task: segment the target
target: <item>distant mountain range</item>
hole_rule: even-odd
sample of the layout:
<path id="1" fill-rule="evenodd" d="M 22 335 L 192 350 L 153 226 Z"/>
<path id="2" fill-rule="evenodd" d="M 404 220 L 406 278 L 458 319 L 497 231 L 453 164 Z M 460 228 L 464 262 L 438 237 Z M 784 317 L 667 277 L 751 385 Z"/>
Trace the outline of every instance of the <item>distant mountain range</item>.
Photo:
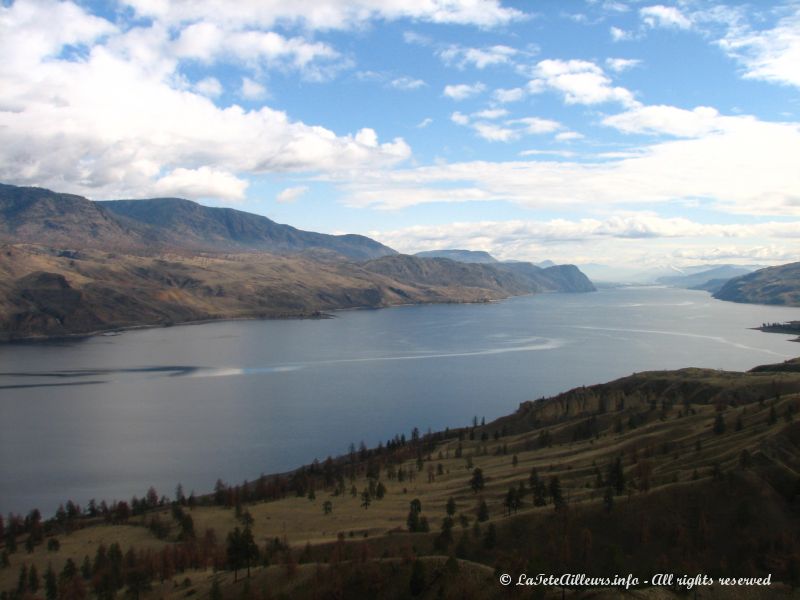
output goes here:
<path id="1" fill-rule="evenodd" d="M 800 306 L 800 262 L 766 268 L 729 280 L 714 294 L 715 298 L 737 302 L 795 306 Z"/>
<path id="2" fill-rule="evenodd" d="M 663 276 L 658 278 L 655 282 L 676 287 L 694 289 L 701 289 L 714 292 L 720 288 L 727 280 L 750 273 L 755 270 L 755 267 L 751 267 L 732 265 L 720 265 L 712 268 L 696 272 L 680 275 Z"/>
<path id="3" fill-rule="evenodd" d="M 498 263 L 497 259 L 492 256 L 487 252 L 483 251 L 477 251 L 458 249 L 445 249 L 441 250 L 437 250 L 418 252 L 413 255 L 422 258 L 446 258 L 465 263 Z"/>
<path id="4" fill-rule="evenodd" d="M 224 252 L 268 252 L 276 254 L 292 254 L 305 251 L 333 252 L 349 259 L 364 260 L 392 254 L 397 252 L 367 237 L 358 235 L 332 235 L 303 231 L 287 225 L 278 224 L 266 217 L 227 208 L 206 207 L 188 200 L 173 198 L 95 202 L 76 195 L 56 193 L 46 189 L 20 187 L 0 184 L 0 241 L 20 243 L 46 243 L 54 246 L 122 250 L 151 251 L 178 250 Z"/>
<path id="5" fill-rule="evenodd" d="M 190 201 L 175 198 L 95 202 L 79 196 L 0 184 L 0 340 L 79 334 L 120 328 L 230 318 L 306 316 L 337 308 L 385 306 L 408 303 L 441 302 L 482 302 L 535 292 L 585 292 L 595 290 L 588 278 L 571 264 L 541 268 L 530 263 L 480 263 L 402 255 L 372 239 L 357 235 L 329 235 L 299 230 L 260 216 L 230 209 L 206 207 Z"/>

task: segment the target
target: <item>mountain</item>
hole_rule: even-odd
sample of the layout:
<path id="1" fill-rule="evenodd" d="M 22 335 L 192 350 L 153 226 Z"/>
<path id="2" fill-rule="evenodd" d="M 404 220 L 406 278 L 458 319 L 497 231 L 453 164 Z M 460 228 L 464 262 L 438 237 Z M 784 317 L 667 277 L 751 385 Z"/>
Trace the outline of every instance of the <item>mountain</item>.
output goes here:
<path id="1" fill-rule="evenodd" d="M 175 198 L 94 202 L 82 197 L 40 189 L 0 185 L 0 340 L 84 334 L 123 328 L 193 322 L 215 319 L 308 316 L 339 308 L 380 307 L 411 303 L 450 302 L 485 302 L 533 292 L 581 292 L 595 290 L 590 281 L 574 266 L 564 265 L 542 269 L 529 263 L 466 263 L 443 258 L 423 258 L 403 255 L 366 237 L 354 235 L 336 236 L 303 231 L 260 216 L 229 209 L 205 207 L 190 201 Z"/>
<path id="2" fill-rule="evenodd" d="M 332 252 L 350 259 L 364 260 L 397 253 L 391 249 L 363 235 L 332 235 L 303 231 L 287 225 L 279 224 L 265 217 L 228 208 L 207 207 L 188 200 L 172 198 L 94 202 L 80 196 L 58 193 L 39 188 L 21 187 L 0 184 L 0 242 L 46 244 L 60 248 L 118 250 L 145 252 L 176 250 L 223 252 L 264 252 L 287 254 L 314 251 Z"/>
<path id="3" fill-rule="evenodd" d="M 497 265 L 499 269 L 511 273 L 527 282 L 533 291 L 586 292 L 596 291 L 595 287 L 588 277 L 574 265 L 558 265 L 542 268 L 531 263 L 522 262 L 504 263 Z"/>
<path id="4" fill-rule="evenodd" d="M 596 290 L 590 280 L 573 265 L 563 265 L 542 269 L 530 263 L 464 263 L 445 258 L 422 258 L 418 256 L 397 255 L 378 259 L 362 264 L 365 269 L 404 282 L 428 285 L 441 284 L 458 287 L 487 289 L 507 292 L 511 295 L 540 292 L 590 292 Z"/>
<path id="5" fill-rule="evenodd" d="M 46 189 L 0 184 L 0 242 L 31 243 L 44 243 L 63 248 L 95 248 L 124 249 L 145 248 L 146 242 L 140 231 L 119 219 L 102 206 L 77 195 L 57 193 Z"/>
<path id="6" fill-rule="evenodd" d="M 262 251 L 281 254 L 294 253 L 310 250 L 330 250 L 350 259 L 363 260 L 397 253 L 392 249 L 364 236 L 356 235 L 332 235 L 303 231 L 287 225 L 278 224 L 266 217 L 228 208 L 207 207 L 188 200 L 176 198 L 158 198 L 145 200 L 127 200 L 105 201 L 97 203 L 111 213 L 125 218 L 125 222 L 138 224 L 144 234 L 156 241 L 171 246 L 197 250 L 233 252 L 250 251 Z"/>
<path id="7" fill-rule="evenodd" d="M 418 252 L 414 256 L 422 258 L 445 258 L 464 263 L 497 263 L 498 261 L 486 251 L 478 251 L 455 249 L 444 249 L 438 250 Z"/>
<path id="8" fill-rule="evenodd" d="M 752 272 L 755 268 L 732 265 L 721 265 L 703 271 L 681 275 L 662 276 L 656 279 L 657 283 L 674 287 L 699 289 L 707 283 L 713 280 L 728 280 Z"/>
<path id="9" fill-rule="evenodd" d="M 765 268 L 730 280 L 713 296 L 719 299 L 737 302 L 796 306 L 800 306 L 800 262 Z"/>

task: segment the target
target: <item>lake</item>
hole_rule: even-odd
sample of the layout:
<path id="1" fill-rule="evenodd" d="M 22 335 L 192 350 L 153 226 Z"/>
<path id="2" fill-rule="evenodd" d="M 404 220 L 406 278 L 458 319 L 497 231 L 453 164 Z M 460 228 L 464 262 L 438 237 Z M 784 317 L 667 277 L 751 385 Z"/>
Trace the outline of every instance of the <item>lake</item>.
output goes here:
<path id="1" fill-rule="evenodd" d="M 763 322 L 800 320 L 800 309 L 730 303 L 714 300 L 705 292 L 653 287 L 602 290 L 591 294 L 548 294 L 515 298 L 495 304 L 407 306 L 389 309 L 338 312 L 332 319 L 224 322 L 135 331 L 80 340 L 0 346 L 0 512 L 24 512 L 36 506 L 50 516 L 60 502 L 140 498 L 150 485 L 171 497 L 178 482 L 188 491 L 209 492 L 218 477 L 232 484 L 346 452 L 350 443 L 376 445 L 398 433 L 467 425 L 475 415 L 489 420 L 514 411 L 520 402 L 646 370 L 693 366 L 739 370 L 800 355 L 800 344 L 789 342 L 790 336 L 749 330 Z"/>

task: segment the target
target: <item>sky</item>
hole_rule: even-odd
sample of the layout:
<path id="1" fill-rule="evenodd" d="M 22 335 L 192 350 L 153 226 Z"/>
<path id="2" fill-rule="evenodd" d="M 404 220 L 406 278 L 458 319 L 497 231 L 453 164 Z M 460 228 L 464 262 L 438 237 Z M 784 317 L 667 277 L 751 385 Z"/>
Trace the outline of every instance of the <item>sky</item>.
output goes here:
<path id="1" fill-rule="evenodd" d="M 485 250 L 502 259 L 608 264 L 631 269 L 708 264 L 777 264 L 800 260 L 800 2 L 678 0 L 670 2 L 590 0 L 135 0 L 110 1 L 0 0 L 0 181 L 105 199 L 177 196 L 261 214 L 306 230 L 366 234 L 403 252 L 450 248 Z"/>

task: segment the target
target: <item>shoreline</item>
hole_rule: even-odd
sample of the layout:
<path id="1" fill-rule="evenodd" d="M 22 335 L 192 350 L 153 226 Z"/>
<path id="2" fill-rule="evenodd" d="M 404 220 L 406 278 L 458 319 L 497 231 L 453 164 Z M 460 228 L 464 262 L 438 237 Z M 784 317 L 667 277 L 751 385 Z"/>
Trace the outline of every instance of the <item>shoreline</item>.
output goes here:
<path id="1" fill-rule="evenodd" d="M 9 337 L 4 333 L 0 333 L 0 345 L 32 344 L 85 339 L 103 336 L 113 336 L 120 335 L 126 332 L 149 329 L 162 329 L 181 326 L 201 325 L 219 322 L 291 320 L 311 320 L 336 318 L 336 313 L 348 311 L 378 310 L 412 306 L 428 306 L 452 304 L 491 304 L 498 303 L 517 297 L 531 296 L 541 293 L 570 293 L 568 292 L 539 292 L 505 296 L 501 298 L 472 301 L 445 300 L 441 301 L 399 303 L 382 306 L 360 306 L 329 309 L 324 311 L 320 310 L 307 313 L 254 316 L 250 316 L 206 318 L 169 323 L 136 324 L 132 325 L 113 327 L 78 333 L 67 333 L 55 335 L 33 335 L 21 337 Z"/>

